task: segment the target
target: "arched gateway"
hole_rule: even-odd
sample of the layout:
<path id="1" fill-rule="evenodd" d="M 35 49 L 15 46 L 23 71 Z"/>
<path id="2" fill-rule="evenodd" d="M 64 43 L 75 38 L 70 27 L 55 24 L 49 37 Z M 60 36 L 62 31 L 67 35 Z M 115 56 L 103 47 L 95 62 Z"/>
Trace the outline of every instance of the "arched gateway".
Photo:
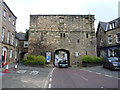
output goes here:
<path id="1" fill-rule="evenodd" d="M 58 62 L 58 58 L 60 58 L 68 61 L 68 66 L 70 66 L 70 52 L 67 50 L 63 49 L 59 49 L 55 51 L 54 54 L 54 62 L 53 63 L 55 67 Z"/>

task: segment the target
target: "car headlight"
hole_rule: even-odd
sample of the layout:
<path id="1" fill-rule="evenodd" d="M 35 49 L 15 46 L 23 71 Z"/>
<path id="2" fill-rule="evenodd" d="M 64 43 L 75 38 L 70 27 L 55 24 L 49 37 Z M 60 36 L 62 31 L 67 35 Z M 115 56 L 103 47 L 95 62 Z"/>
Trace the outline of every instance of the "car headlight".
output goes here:
<path id="1" fill-rule="evenodd" d="M 113 63 L 113 66 L 119 66 L 115 63 Z"/>

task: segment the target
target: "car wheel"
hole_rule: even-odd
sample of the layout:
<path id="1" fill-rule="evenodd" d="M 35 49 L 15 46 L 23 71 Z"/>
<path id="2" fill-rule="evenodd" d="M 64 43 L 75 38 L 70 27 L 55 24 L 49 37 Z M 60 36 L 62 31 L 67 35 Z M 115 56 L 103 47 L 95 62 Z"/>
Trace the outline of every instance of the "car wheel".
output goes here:
<path id="1" fill-rule="evenodd" d="M 105 68 L 104 64 L 103 67 L 104 68 Z"/>
<path id="2" fill-rule="evenodd" d="M 113 71 L 114 69 L 113 65 L 110 65 L 110 70 Z"/>

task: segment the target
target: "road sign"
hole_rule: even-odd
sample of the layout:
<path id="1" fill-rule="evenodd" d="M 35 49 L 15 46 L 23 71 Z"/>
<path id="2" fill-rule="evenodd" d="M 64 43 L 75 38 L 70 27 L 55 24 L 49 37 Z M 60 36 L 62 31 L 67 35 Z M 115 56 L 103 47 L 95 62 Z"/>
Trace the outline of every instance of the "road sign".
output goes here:
<path id="1" fill-rule="evenodd" d="M 50 62 L 51 58 L 51 52 L 46 52 L 46 58 L 47 62 Z"/>

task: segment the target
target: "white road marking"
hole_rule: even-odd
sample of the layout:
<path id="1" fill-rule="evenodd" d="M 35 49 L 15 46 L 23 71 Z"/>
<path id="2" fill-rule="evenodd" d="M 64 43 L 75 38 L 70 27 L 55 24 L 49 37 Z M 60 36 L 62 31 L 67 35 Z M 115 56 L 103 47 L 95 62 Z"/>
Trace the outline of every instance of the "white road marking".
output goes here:
<path id="1" fill-rule="evenodd" d="M 27 83 L 28 83 L 28 81 L 22 80 L 20 81 Z"/>
<path id="2" fill-rule="evenodd" d="M 82 76 L 81 76 L 83 79 L 87 81 L 88 79 Z"/>
<path id="3" fill-rule="evenodd" d="M 50 82 L 48 88 L 51 88 L 51 84 Z"/>
<path id="4" fill-rule="evenodd" d="M 50 83 L 52 80 L 52 78 L 50 78 Z"/>
<path id="5" fill-rule="evenodd" d="M 52 77 L 53 70 L 55 69 L 54 67 L 51 71 L 51 73 L 50 71 L 45 82 L 44 88 L 48 87 L 49 79 L 51 77 Z M 50 84 L 49 87 L 51 88 Z"/>
<path id="6" fill-rule="evenodd" d="M 51 72 L 51 76 L 53 73 L 54 72 Z"/>
<path id="7" fill-rule="evenodd" d="M 49 76 L 52 77 L 52 74 Z"/>
<path id="8" fill-rule="evenodd" d="M 33 76 L 39 73 L 38 71 L 32 71 L 31 70 L 30 75 L 34 75 Z"/>
<path id="9" fill-rule="evenodd" d="M 16 72 L 18 73 L 22 73 L 22 74 L 26 72 L 28 70 L 20 70 Z"/>

